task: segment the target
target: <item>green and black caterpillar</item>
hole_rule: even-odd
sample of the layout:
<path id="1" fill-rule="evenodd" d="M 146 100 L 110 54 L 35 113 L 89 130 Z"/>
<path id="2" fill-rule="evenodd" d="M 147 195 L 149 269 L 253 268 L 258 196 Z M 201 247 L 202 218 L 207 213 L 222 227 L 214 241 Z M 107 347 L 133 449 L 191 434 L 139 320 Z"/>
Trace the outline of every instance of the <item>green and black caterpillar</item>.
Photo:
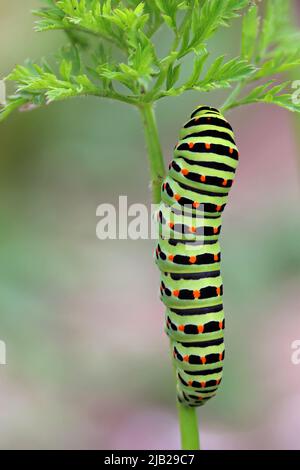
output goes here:
<path id="1" fill-rule="evenodd" d="M 174 150 L 174 156 L 162 186 L 162 201 L 158 213 L 160 236 L 156 251 L 156 261 L 161 272 L 161 298 L 166 307 L 166 331 L 170 338 L 177 378 L 177 397 L 180 402 L 192 407 L 202 405 L 215 395 L 221 381 L 225 351 L 224 346 L 224 329 L 225 325 L 222 296 L 223 288 L 220 270 L 221 255 L 219 241 L 222 219 L 222 213 L 226 205 L 229 191 L 233 183 L 239 155 L 235 142 L 232 128 L 221 113 L 215 108 L 200 106 L 193 113 L 180 132 L 180 139 Z"/>

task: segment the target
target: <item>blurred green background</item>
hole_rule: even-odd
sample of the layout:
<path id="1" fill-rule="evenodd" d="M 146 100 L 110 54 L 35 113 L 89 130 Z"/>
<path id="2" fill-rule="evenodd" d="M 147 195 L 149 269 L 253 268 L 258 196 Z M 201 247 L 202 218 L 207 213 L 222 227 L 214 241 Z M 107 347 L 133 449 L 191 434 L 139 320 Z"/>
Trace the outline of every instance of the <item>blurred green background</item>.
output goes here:
<path id="1" fill-rule="evenodd" d="M 99 241 L 96 237 L 96 207 L 103 202 L 117 203 L 119 195 L 128 195 L 129 202 L 150 203 L 149 180 L 143 132 L 138 114 L 128 106 L 96 99 L 71 100 L 29 113 L 16 113 L 0 127 L 1 160 L 0 177 L 0 275 L 0 338 L 7 344 L 7 366 L 0 366 L 0 400 L 1 404 L 0 449 L 91 449 L 170 449 L 179 447 L 173 378 L 169 360 L 168 341 L 163 332 L 163 307 L 158 298 L 159 276 L 152 259 L 154 241 Z M 202 446 L 207 449 L 300 449 L 300 367 L 291 363 L 291 342 L 300 338 L 299 297 L 300 262 L 299 232 L 299 150 L 297 117 L 277 108 L 260 105 L 233 111 L 229 117 L 235 130 L 241 155 L 238 175 L 224 219 L 222 242 L 225 295 L 227 357 L 224 381 L 218 396 L 199 412 Z M 0 0 L 0 74 L 4 77 L 13 66 L 28 57 L 36 59 L 56 50 L 66 39 L 62 33 L 37 34 L 32 31 L 33 19 L 29 10 L 39 5 L 38 1 Z M 222 102 L 222 92 L 199 96 L 195 93 L 163 101 L 157 107 L 158 122 L 166 161 L 170 160 L 180 127 L 196 105 L 203 103 L 217 105 Z M 234 28 L 220 31 L 211 46 L 212 50 L 234 52 L 238 46 L 239 30 L 237 22 Z"/>

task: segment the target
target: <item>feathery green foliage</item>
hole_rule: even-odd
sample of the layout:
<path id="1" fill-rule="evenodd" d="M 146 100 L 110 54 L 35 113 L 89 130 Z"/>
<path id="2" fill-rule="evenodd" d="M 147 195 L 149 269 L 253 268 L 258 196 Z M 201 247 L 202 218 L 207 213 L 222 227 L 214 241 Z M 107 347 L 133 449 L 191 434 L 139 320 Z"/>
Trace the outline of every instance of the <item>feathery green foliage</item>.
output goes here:
<path id="1" fill-rule="evenodd" d="M 33 12 L 38 17 L 35 27 L 36 31 L 64 30 L 70 45 L 62 48 L 53 67 L 43 60 L 40 64 L 28 62 L 15 68 L 6 79 L 16 83 L 16 93 L 7 99 L 7 104 L 1 108 L 0 119 L 4 119 L 15 109 L 27 104 L 36 106 L 76 96 L 89 95 L 118 100 L 141 107 L 167 96 L 177 96 L 187 91 L 208 92 L 218 88 L 229 88 L 236 82 L 238 86 L 225 102 L 224 110 L 248 103 L 260 101 L 276 104 L 298 112 L 300 107 L 292 102 L 292 87 L 288 84 L 278 89 L 273 81 L 269 87 L 261 87 L 261 80 L 270 81 L 274 76 L 290 70 L 300 65 L 299 31 L 289 23 L 290 2 L 283 0 L 266 0 L 264 11 L 252 0 L 60 0 L 43 0 L 44 6 Z M 242 44 L 240 57 L 226 59 L 222 56 L 211 59 L 208 51 L 209 41 L 219 28 L 230 25 L 232 20 L 243 14 Z M 156 45 L 159 28 L 170 29 L 173 36 L 167 54 L 160 58 Z M 187 79 L 183 79 L 181 74 L 183 61 L 187 55 L 193 55 L 193 71 Z M 250 84 L 255 89 L 239 99 L 241 91 Z"/>
<path id="2" fill-rule="evenodd" d="M 299 45 L 300 31 L 291 22 L 291 0 L 265 0 L 264 5 L 263 15 L 261 19 L 258 6 L 254 4 L 249 8 L 243 19 L 242 43 L 241 55 L 256 67 L 256 72 L 242 80 L 223 105 L 223 111 L 239 106 L 258 102 L 271 103 L 285 108 L 291 111 L 300 112 L 300 103 L 294 99 L 293 87 L 292 82 L 276 83 L 274 77 L 300 66 L 300 49 Z M 243 89 L 249 85 L 251 87 L 246 96 L 239 97 Z"/>

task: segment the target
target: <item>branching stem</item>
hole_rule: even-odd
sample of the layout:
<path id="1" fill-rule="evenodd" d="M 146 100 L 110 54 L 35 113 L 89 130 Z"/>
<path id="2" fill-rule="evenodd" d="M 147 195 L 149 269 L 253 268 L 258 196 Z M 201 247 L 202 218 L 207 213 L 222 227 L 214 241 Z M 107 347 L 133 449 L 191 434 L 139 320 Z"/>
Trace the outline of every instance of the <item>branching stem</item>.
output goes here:
<path id="1" fill-rule="evenodd" d="M 238 84 L 232 91 L 224 103 L 221 108 L 222 113 L 223 112 L 227 111 L 233 107 L 236 100 L 242 90 L 244 85 L 244 81 L 242 81 L 238 83 Z"/>

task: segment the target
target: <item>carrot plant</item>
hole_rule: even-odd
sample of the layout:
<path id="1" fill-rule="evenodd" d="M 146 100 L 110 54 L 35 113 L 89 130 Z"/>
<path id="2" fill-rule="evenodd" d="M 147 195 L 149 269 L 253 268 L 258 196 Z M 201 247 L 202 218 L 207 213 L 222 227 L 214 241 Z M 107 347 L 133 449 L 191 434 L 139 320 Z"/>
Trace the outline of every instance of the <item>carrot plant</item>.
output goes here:
<path id="1" fill-rule="evenodd" d="M 29 60 L 23 65 L 17 65 L 5 80 L 15 82 L 15 93 L 8 97 L 0 112 L 0 120 L 5 119 L 15 109 L 30 109 L 73 97 L 93 95 L 97 98 L 115 100 L 136 107 L 140 114 L 144 126 L 150 170 L 153 202 L 160 203 L 161 184 L 165 174 L 165 166 L 154 111 L 155 103 L 161 99 L 172 98 L 193 90 L 197 102 L 208 101 L 207 94 L 217 89 L 228 89 L 227 99 L 219 106 L 224 113 L 239 106 L 262 102 L 279 106 L 300 113 L 300 105 L 291 82 L 280 77 L 300 65 L 300 32 L 289 20 L 292 1 L 282 0 L 268 0 L 264 2 L 239 0 L 44 0 L 44 6 L 33 12 L 37 18 L 35 31 L 62 30 L 66 33 L 66 42 L 55 57 L 35 63 Z M 241 47 L 237 57 L 215 56 L 210 53 L 210 41 L 220 28 L 231 26 L 236 28 L 241 26 Z M 199 448 L 197 419 L 194 409 L 178 404 L 183 449 L 195 449 Z M 170 40 L 165 55 L 160 54 L 159 40 L 162 29 L 168 29 Z"/>

